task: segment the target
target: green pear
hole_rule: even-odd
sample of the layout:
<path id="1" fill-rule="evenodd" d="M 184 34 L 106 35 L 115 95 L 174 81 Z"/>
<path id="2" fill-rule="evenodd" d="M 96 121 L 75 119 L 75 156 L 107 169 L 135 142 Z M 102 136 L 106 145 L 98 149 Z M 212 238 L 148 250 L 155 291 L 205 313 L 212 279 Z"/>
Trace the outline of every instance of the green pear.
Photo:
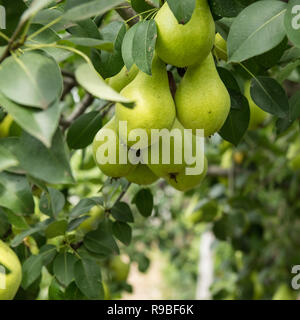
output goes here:
<path id="1" fill-rule="evenodd" d="M 118 74 L 113 77 L 109 79 L 108 83 L 115 91 L 120 92 L 124 88 L 130 83 L 132 82 L 137 75 L 139 71 L 138 67 L 134 64 L 129 71 L 126 67 L 125 65 L 120 72 Z"/>
<path id="2" fill-rule="evenodd" d="M 185 143 L 184 138 L 184 128 L 176 118 L 174 124 L 172 128 L 172 132 L 174 132 L 174 137 L 170 141 L 170 158 L 163 161 L 164 154 L 167 150 L 166 146 L 163 143 L 163 139 L 169 137 L 170 133 L 167 132 L 160 137 L 158 142 L 150 147 L 146 150 L 142 150 L 143 160 L 154 173 L 156 176 L 164 178 L 168 176 L 174 176 L 186 168 L 187 163 L 185 161 L 184 152 L 190 151 L 190 155 L 193 156 L 193 152 L 196 148 L 196 137 L 192 135 L 192 139 L 191 143 Z M 175 138 L 175 132 L 178 132 L 179 136 Z M 158 159 L 155 164 L 153 159 Z M 180 148 L 179 146 L 183 146 Z"/>
<path id="3" fill-rule="evenodd" d="M 123 262 L 123 260 L 118 256 L 114 256 L 111 260 L 109 264 L 112 276 L 112 279 L 118 282 L 123 282 L 127 280 L 129 274 L 130 268 L 130 264 L 128 263 Z"/>
<path id="4" fill-rule="evenodd" d="M 103 207 L 98 206 L 94 206 L 89 213 L 89 215 L 90 217 L 83 221 L 77 229 L 78 231 L 83 233 L 84 234 L 97 229 L 99 223 L 103 217 L 105 212 Z"/>
<path id="5" fill-rule="evenodd" d="M 251 80 L 247 80 L 245 83 L 245 96 L 248 100 L 250 109 L 250 119 L 249 123 L 248 130 L 252 130 L 256 129 L 262 124 L 263 124 L 265 120 L 269 117 L 269 114 L 257 106 L 251 97 L 250 90 L 251 84 Z"/>
<path id="6" fill-rule="evenodd" d="M 174 188 L 179 191 L 185 192 L 193 189 L 199 185 L 202 182 L 206 175 L 207 171 L 207 167 L 208 167 L 206 158 L 204 158 L 204 169 L 202 173 L 197 175 L 187 175 L 185 171 L 185 169 L 173 175 L 169 175 L 165 178 L 168 183 Z"/>
<path id="7" fill-rule="evenodd" d="M 0 138 L 3 138 L 9 136 L 11 125 L 12 125 L 14 120 L 13 119 L 10 115 L 6 115 L 2 122 L 0 124 Z"/>
<path id="8" fill-rule="evenodd" d="M 110 177 L 114 178 L 118 178 L 123 177 L 128 175 L 134 167 L 129 161 L 128 157 L 124 160 L 125 164 L 119 162 L 119 154 L 127 152 L 127 148 L 124 144 L 119 144 L 119 140 L 118 136 L 116 132 L 115 118 L 113 117 L 97 134 L 93 142 L 93 153 L 95 161 L 97 165 L 104 174 Z M 106 160 L 100 158 L 103 156 L 103 149 L 105 150 L 104 154 L 106 157 L 110 156 L 115 159 L 115 163 L 101 163 L 100 160 Z M 105 135 L 104 129 L 110 129 L 114 134 L 113 139 L 109 139 Z"/>
<path id="9" fill-rule="evenodd" d="M 226 61 L 228 60 L 227 49 L 227 44 L 225 40 L 223 38 L 218 32 L 215 37 L 214 50 L 214 52 L 218 59 L 220 59 Z"/>
<path id="10" fill-rule="evenodd" d="M 167 2 L 160 9 L 155 19 L 157 25 L 158 35 L 156 46 L 157 53 L 160 58 L 167 63 L 179 67 L 184 67 L 192 65 L 205 59 L 212 49 L 213 47 L 215 35 L 215 25 L 207 0 L 196 0 L 196 7 L 190 20 L 185 24 L 179 24 Z"/>
<path id="11" fill-rule="evenodd" d="M 135 168 L 126 178 L 129 182 L 135 183 L 139 185 L 150 185 L 157 181 L 159 178 L 144 164 L 138 164 Z"/>
<path id="12" fill-rule="evenodd" d="M 231 101 L 230 96 L 225 86 L 220 78 L 215 66 L 214 60 L 212 54 L 208 54 L 210 55 L 201 63 L 189 67 L 178 88 L 176 93 L 175 100 L 177 111 L 177 116 L 182 125 L 186 128 L 193 129 L 194 134 L 196 129 L 204 129 L 204 135 L 207 137 L 212 135 L 220 130 L 226 120 L 230 110 Z"/>
<path id="13" fill-rule="evenodd" d="M 127 132 L 122 130 L 119 134 L 121 141 L 133 148 L 139 149 L 148 147 L 154 141 L 151 141 L 151 130 L 154 129 L 171 128 L 175 119 L 176 111 L 175 106 L 169 87 L 169 83 L 165 64 L 155 55 L 153 60 L 152 69 L 152 77 L 140 71 L 133 81 L 120 92 L 125 97 L 135 102 L 135 107 L 131 109 L 126 107 L 119 103 L 117 104 L 115 109 L 116 117 L 116 125 L 119 133 L 119 127 L 120 121 L 127 121 Z M 136 141 L 128 141 L 127 136 L 135 129 L 144 129 L 146 133 L 145 141 L 140 140 L 140 144 L 137 148 L 135 145 Z"/>
<path id="14" fill-rule="evenodd" d="M 11 248 L 2 241 L 0 239 L 0 296 L 0 300 L 12 300 L 15 296 L 21 283 L 22 277 L 22 268 L 19 260 L 17 256 Z M 1 271 L 5 270 L 5 272 Z"/>

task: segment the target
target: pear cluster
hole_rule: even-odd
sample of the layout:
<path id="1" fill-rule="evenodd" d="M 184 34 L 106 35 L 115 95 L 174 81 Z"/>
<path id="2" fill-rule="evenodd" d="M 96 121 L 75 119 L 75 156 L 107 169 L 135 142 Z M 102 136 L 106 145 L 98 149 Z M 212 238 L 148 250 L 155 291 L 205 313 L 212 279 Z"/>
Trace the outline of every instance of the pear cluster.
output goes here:
<path id="1" fill-rule="evenodd" d="M 170 161 L 166 164 L 160 155 L 158 163 L 152 164 L 151 159 L 152 145 L 157 144 L 156 150 L 162 151 L 162 137 L 155 141 L 151 141 L 151 133 L 153 129 L 161 130 L 165 129 L 169 130 L 176 129 L 182 132 L 188 128 L 194 135 L 198 129 L 202 129 L 206 138 L 219 131 L 223 125 L 229 113 L 230 107 L 230 96 L 216 69 L 212 53 L 215 37 L 215 24 L 207 0 L 196 0 L 196 7 L 190 20 L 185 24 L 178 23 L 166 1 L 159 11 L 155 19 L 158 32 L 157 42 L 152 64 L 152 76 L 148 75 L 139 70 L 135 65 L 129 70 L 124 67 L 119 74 L 108 80 L 109 85 L 125 97 L 135 102 L 135 107 L 131 109 L 126 107 L 120 103 L 116 104 L 114 117 L 97 133 L 93 144 L 94 158 L 101 171 L 106 175 L 115 178 L 125 177 L 128 181 L 142 185 L 149 185 L 162 178 L 177 190 L 186 191 L 198 186 L 206 175 L 207 167 L 207 161 L 204 154 L 196 155 L 203 159 L 202 164 L 203 170 L 199 174 L 188 175 L 187 170 L 191 165 L 183 156 L 187 149 L 195 150 L 198 142 L 195 136 L 190 142 L 181 141 L 183 148 L 177 148 L 175 143 L 171 144 L 170 153 Z M 133 130 L 140 129 L 146 131 L 149 138 L 147 144 L 140 144 L 137 152 L 142 160 L 140 164 L 134 165 L 129 162 L 125 164 L 118 163 L 112 164 L 102 164 L 97 157 L 97 150 L 105 143 L 105 139 L 101 137 L 107 128 L 115 131 L 118 136 L 115 142 L 117 145 L 116 150 L 117 160 L 122 148 L 130 150 L 136 146 L 136 142 L 128 141 L 127 137 Z M 171 94 L 166 64 L 187 69 L 177 89 L 175 97 Z M 119 123 L 127 121 L 127 132 L 120 133 Z M 174 159 L 179 155 L 184 160 L 179 165 Z"/>

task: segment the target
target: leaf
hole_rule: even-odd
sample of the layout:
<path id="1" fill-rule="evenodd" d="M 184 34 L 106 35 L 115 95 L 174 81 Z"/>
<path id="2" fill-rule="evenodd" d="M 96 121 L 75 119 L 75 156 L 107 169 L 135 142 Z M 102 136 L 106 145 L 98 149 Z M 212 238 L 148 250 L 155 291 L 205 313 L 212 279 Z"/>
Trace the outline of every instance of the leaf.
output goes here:
<path id="1" fill-rule="evenodd" d="M 57 251 L 56 246 L 47 244 L 40 248 L 39 254 L 42 258 L 43 264 L 45 266 L 49 265 L 53 260 L 57 254 Z"/>
<path id="2" fill-rule="evenodd" d="M 289 111 L 289 104 L 287 96 L 284 90 L 280 84 L 274 79 L 260 76 L 252 79 L 250 92 L 253 100 L 260 108 L 269 113 L 277 116 L 283 118 L 287 116 Z"/>
<path id="3" fill-rule="evenodd" d="M 126 33 L 123 40 L 122 45 L 122 54 L 123 60 L 126 66 L 127 70 L 130 70 L 134 63 L 133 54 L 133 42 L 136 30 L 137 30 L 138 24 L 136 24 L 130 28 Z"/>
<path id="4" fill-rule="evenodd" d="M 32 23 L 37 24 L 47 25 L 52 22 L 56 20 L 58 21 L 50 27 L 52 29 L 56 31 L 60 31 L 60 30 L 64 29 L 65 32 L 65 26 L 70 22 L 62 16 L 62 11 L 58 9 L 53 8 L 45 9 L 40 11 L 33 17 L 32 22 Z"/>
<path id="5" fill-rule="evenodd" d="M 290 0 L 288 4 L 287 10 L 285 16 L 284 22 L 286 33 L 287 31 L 288 38 L 292 41 L 294 45 L 300 48 L 300 1 L 298 0 Z"/>
<path id="6" fill-rule="evenodd" d="M 130 226 L 126 223 L 118 221 L 115 221 L 113 224 L 113 232 L 115 237 L 123 243 L 128 246 L 130 244 L 132 237 L 132 230 Z"/>
<path id="7" fill-rule="evenodd" d="M 63 235 L 64 235 L 67 229 L 68 224 L 66 220 L 62 220 L 58 221 L 55 221 L 49 225 L 45 231 L 46 238 L 50 239 L 53 238 Z"/>
<path id="8" fill-rule="evenodd" d="M 115 252 L 115 253 L 119 253 L 119 250 L 117 245 L 112 235 L 111 224 L 109 221 L 104 220 L 104 221 L 100 223 L 97 230 L 90 232 L 85 236 L 84 240 L 84 244 L 85 248 L 92 252 L 100 255 L 105 256 L 109 255 Z"/>
<path id="9" fill-rule="evenodd" d="M 87 299 L 78 287 L 75 282 L 76 281 L 72 281 L 65 290 L 64 298 L 62 299 L 67 300 L 87 300 Z"/>
<path id="10" fill-rule="evenodd" d="M 102 285 L 102 279 L 100 267 L 94 260 L 88 259 L 82 259 L 77 261 L 75 265 L 75 282 L 78 287 L 87 298 L 92 299 L 99 299 L 102 295 L 103 290 Z"/>
<path id="11" fill-rule="evenodd" d="M 48 299 L 51 300 L 64 300 L 65 297 L 63 292 L 62 289 L 59 284 L 55 278 L 53 278 L 50 285 L 48 289 Z"/>
<path id="12" fill-rule="evenodd" d="M 52 211 L 54 217 L 57 217 L 64 207 L 65 203 L 65 198 L 63 193 L 56 189 L 49 187 L 48 188 L 51 203 L 51 207 Z"/>
<path id="13" fill-rule="evenodd" d="M 29 226 L 24 217 L 19 213 L 20 214 L 16 214 L 10 210 L 6 209 L 5 212 L 7 219 L 11 225 L 12 225 L 18 229 L 24 230 L 29 228 Z"/>
<path id="14" fill-rule="evenodd" d="M 186 24 L 191 18 L 195 8 L 196 4 L 196 0 L 187 0 L 183 1 L 173 0 L 167 0 L 167 2 L 174 15 L 178 21 L 178 22 L 182 24 Z"/>
<path id="15" fill-rule="evenodd" d="M 100 99 L 111 101 L 120 102 L 128 106 L 132 106 L 132 102 L 126 98 L 122 96 L 106 84 L 105 82 L 92 66 L 86 63 L 82 63 L 76 70 L 75 73 L 76 79 L 81 86 L 91 94 Z"/>
<path id="16" fill-rule="evenodd" d="M 0 145 L 0 171 L 6 170 L 7 169 L 18 165 L 18 161 L 16 157 L 7 149 Z"/>
<path id="17" fill-rule="evenodd" d="M 42 267 L 42 257 L 39 255 L 32 255 L 27 259 L 26 259 L 22 266 L 22 287 L 25 291 L 35 280 L 37 280 L 41 273 Z"/>
<path id="18" fill-rule="evenodd" d="M 0 175 L 0 205 L 9 209 L 16 213 L 24 215 L 29 215 L 34 213 L 34 204 L 32 195 L 31 190 L 26 178 L 23 176 L 10 173 L 6 172 L 2 172 Z"/>
<path id="19" fill-rule="evenodd" d="M 255 1 L 255 0 L 226 0 L 227 1 L 221 0 L 208 0 L 212 13 L 217 16 L 224 17 L 235 17 L 246 7 Z"/>
<path id="20" fill-rule="evenodd" d="M 81 149 L 85 148 L 92 143 L 94 138 L 97 133 L 102 127 L 102 117 L 100 112 L 97 111 L 93 111 L 88 113 L 81 116 L 75 121 L 73 123 L 69 129 L 67 135 L 67 142 L 70 148 L 75 149 Z"/>
<path id="21" fill-rule="evenodd" d="M 134 219 L 130 208 L 128 204 L 124 202 L 117 202 L 111 209 L 111 213 L 114 218 L 119 221 L 124 222 L 134 222 Z"/>
<path id="22" fill-rule="evenodd" d="M 231 89 L 237 91 L 237 92 L 241 92 L 240 88 L 237 81 L 232 73 L 228 70 L 222 67 L 217 67 L 217 70 L 222 81 L 225 85 L 227 89 Z"/>
<path id="23" fill-rule="evenodd" d="M 0 68 L 0 90 L 6 97 L 17 103 L 28 106 L 37 108 L 46 109 L 61 95 L 63 87 L 63 79 L 58 65 L 56 61 L 42 51 L 33 51 L 31 52 L 27 52 L 18 57 L 19 56 L 14 55 L 6 59 L 2 64 L 2 68 Z"/>
<path id="24" fill-rule="evenodd" d="M 103 205 L 103 199 L 99 197 L 93 197 L 95 198 L 91 198 L 81 199 L 77 205 L 71 210 L 70 215 L 70 220 L 78 217 L 90 211 L 94 206 L 99 205 Z"/>
<path id="25" fill-rule="evenodd" d="M 84 20 L 88 18 L 100 15 L 112 9 L 116 6 L 122 3 L 124 0 L 97 0 L 93 1 L 90 1 L 86 3 L 78 5 L 66 11 L 64 18 L 70 20 L 75 21 L 79 21 Z"/>
<path id="26" fill-rule="evenodd" d="M 239 144 L 247 130 L 249 125 L 250 116 L 250 112 L 248 100 L 240 93 L 233 90 L 229 90 L 230 95 L 231 99 L 231 107 L 230 112 L 224 124 L 219 133 L 222 137 L 224 139 L 230 142 L 236 146 Z"/>
<path id="27" fill-rule="evenodd" d="M 229 58 L 230 62 L 240 62 L 268 51 L 278 45 L 285 38 L 285 32 L 283 23 L 287 5 L 283 2 L 272 0 L 260 1 L 253 4 L 243 10 L 234 21 L 230 29 L 227 42 Z"/>
<path id="28" fill-rule="evenodd" d="M 98 27 L 94 20 L 90 19 L 85 19 L 87 20 L 78 21 L 76 25 L 72 26 L 67 29 L 68 33 L 69 33 L 76 37 L 97 39 L 101 40 L 102 38 L 98 29 Z"/>
<path id="29" fill-rule="evenodd" d="M 55 259 L 53 263 L 53 271 L 55 276 L 58 280 L 59 282 L 65 286 L 67 286 L 73 281 L 74 277 L 74 266 L 77 261 L 76 257 L 70 253 L 66 252 L 62 253 L 60 253 Z"/>
<path id="30" fill-rule="evenodd" d="M 150 190 L 148 189 L 142 189 L 138 191 L 138 192 L 135 196 L 132 202 L 136 205 L 139 211 L 142 216 L 147 217 L 151 216 L 154 204 L 153 197 L 153 196 Z"/>
<path id="31" fill-rule="evenodd" d="M 29 236 L 34 234 L 35 233 L 42 231 L 51 223 L 52 223 L 53 219 L 51 218 L 49 219 L 48 219 L 36 224 L 36 225 L 29 229 L 24 231 L 17 235 L 15 237 L 12 241 L 11 244 L 12 247 L 16 247 L 20 244 L 21 244 L 24 239 Z"/>
<path id="32" fill-rule="evenodd" d="M 42 9 L 44 8 L 53 2 L 52 0 L 33 0 L 30 5 L 28 9 L 23 13 L 20 20 L 22 21 L 20 22 L 24 22 L 31 18 Z"/>
<path id="33" fill-rule="evenodd" d="M 0 103 L 14 119 L 23 129 L 42 142 L 45 146 L 50 147 L 52 138 L 58 126 L 61 111 L 59 107 L 59 103 L 57 101 L 46 110 L 41 111 L 37 111 L 34 109 L 26 108 L 13 102 L 9 100 L 3 95 L 0 92 Z"/>
<path id="34" fill-rule="evenodd" d="M 149 0 L 131 0 L 131 5 L 134 10 L 135 11 L 139 13 L 145 13 L 145 15 L 147 15 L 151 12 L 148 10 L 150 10 L 154 8 L 152 4 L 150 6 Z M 147 10 L 147 14 L 146 12 Z"/>
<path id="35" fill-rule="evenodd" d="M 148 20 L 146 21 L 142 21 L 138 23 L 136 29 L 133 40 L 133 45 L 132 54 L 134 61 L 138 68 L 147 74 L 152 75 L 152 62 L 154 55 L 154 51 L 156 43 L 157 35 L 157 29 L 156 24 L 154 20 Z"/>
<path id="36" fill-rule="evenodd" d="M 20 140 L 19 147 L 16 151 L 16 155 L 20 163 L 21 167 L 34 177 L 53 184 L 64 184 L 73 183 L 73 179 L 69 162 L 69 157 L 67 153 L 61 132 L 58 130 L 53 138 L 52 144 L 50 149 L 48 149 L 40 142 L 33 137 L 24 132 L 22 134 Z"/>
<path id="37" fill-rule="evenodd" d="M 122 42 L 126 32 L 126 23 L 118 21 L 114 21 L 109 24 L 101 29 L 101 34 L 104 40 L 113 42 L 114 49 L 112 53 L 108 52 L 96 50 L 92 50 L 92 56 L 91 54 L 93 64 L 97 72 L 105 79 L 113 76 L 119 73 L 124 66 L 124 62 L 122 58 L 122 51 L 121 53 Z"/>
<path id="38" fill-rule="evenodd" d="M 109 51 L 109 52 L 113 51 L 113 49 L 114 47 L 112 42 L 104 40 L 89 38 L 73 37 L 69 37 L 71 38 L 66 38 L 62 41 L 67 41 L 73 43 L 73 44 L 85 47 L 92 47 L 101 50 Z"/>

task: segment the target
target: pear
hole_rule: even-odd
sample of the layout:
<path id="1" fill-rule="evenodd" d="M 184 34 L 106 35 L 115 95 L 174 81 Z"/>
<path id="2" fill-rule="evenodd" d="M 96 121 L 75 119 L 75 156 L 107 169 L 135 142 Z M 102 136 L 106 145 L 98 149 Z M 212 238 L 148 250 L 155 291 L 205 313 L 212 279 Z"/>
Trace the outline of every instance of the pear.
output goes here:
<path id="1" fill-rule="evenodd" d="M 231 102 L 229 94 L 216 69 L 212 54 L 208 54 L 210 55 L 201 63 L 189 67 L 178 88 L 176 93 L 175 100 L 177 111 L 177 116 L 182 125 L 186 128 L 193 129 L 194 134 L 196 129 L 204 129 L 204 134 L 206 137 L 212 135 L 221 129 L 229 114 Z"/>
<path id="2" fill-rule="evenodd" d="M 227 49 L 227 44 L 225 40 L 223 38 L 218 32 L 215 37 L 214 52 L 218 59 L 220 59 L 226 61 L 228 60 Z"/>
<path id="3" fill-rule="evenodd" d="M 184 168 L 182 171 L 181 171 L 173 175 L 170 175 L 166 177 L 166 181 L 174 188 L 179 191 L 185 192 L 193 189 L 199 185 L 205 177 L 207 172 L 207 167 L 208 167 L 206 158 L 204 158 L 204 169 L 202 173 L 197 175 L 187 175 Z"/>
<path id="4" fill-rule="evenodd" d="M 22 268 L 19 260 L 17 256 L 14 252 L 10 247 L 0 240 L 0 296 L 0 300 L 12 300 L 15 296 L 21 283 L 22 277 Z"/>
<path id="5" fill-rule="evenodd" d="M 119 144 L 119 139 L 116 132 L 115 119 L 114 116 L 97 134 L 93 142 L 93 153 L 95 161 L 97 165 L 104 174 L 110 177 L 114 178 L 118 178 L 126 176 L 135 168 L 129 161 L 128 157 L 125 159 L 127 163 L 124 164 L 119 162 L 119 154 L 122 152 L 127 152 L 127 148 L 124 144 Z M 104 147 L 105 147 L 105 156 L 109 156 L 109 149 L 116 151 L 112 153 L 112 157 L 116 156 L 115 157 L 115 163 L 108 163 L 100 164 L 100 158 Z M 104 129 L 109 129 L 115 133 L 111 142 L 106 136 L 105 138 Z M 102 145 L 106 144 L 105 146 Z"/>
<path id="6" fill-rule="evenodd" d="M 103 207 L 98 206 L 94 206 L 89 213 L 89 218 L 88 218 L 81 223 L 77 230 L 81 232 L 83 234 L 85 234 L 89 232 L 97 229 L 99 223 L 104 216 L 104 214 L 105 212 Z"/>
<path id="7" fill-rule="evenodd" d="M 118 282 L 124 282 L 127 280 L 129 273 L 130 269 L 130 265 L 129 263 L 125 263 L 119 256 L 114 256 L 111 260 L 109 264 L 109 267 L 111 271 L 112 277 L 112 279 Z"/>
<path id="8" fill-rule="evenodd" d="M 113 77 L 109 79 L 108 83 L 115 91 L 119 92 L 131 82 L 132 82 L 137 75 L 139 70 L 137 66 L 134 64 L 129 71 L 126 67 L 125 65 L 120 72 L 116 75 Z"/>
<path id="9" fill-rule="evenodd" d="M 196 0 L 196 7 L 190 20 L 185 25 L 178 23 L 167 2 L 160 9 L 155 19 L 157 25 L 158 35 L 156 46 L 157 53 L 160 58 L 167 63 L 179 67 L 184 67 L 192 65 L 205 59 L 212 49 L 214 43 L 215 33 L 215 25 L 207 0 Z"/>
<path id="10" fill-rule="evenodd" d="M 2 122 L 0 124 L 0 138 L 3 138 L 9 136 L 11 126 L 12 126 L 14 120 L 13 119 L 10 115 L 6 115 Z"/>
<path id="11" fill-rule="evenodd" d="M 248 130 L 252 130 L 256 129 L 265 122 L 265 121 L 269 116 L 269 114 L 257 106 L 251 97 L 250 90 L 251 84 L 251 80 L 247 80 L 245 83 L 245 96 L 248 100 L 250 109 L 250 119 L 249 123 Z"/>
<path id="12" fill-rule="evenodd" d="M 144 164 L 140 164 L 135 167 L 135 169 L 125 178 L 130 182 L 135 183 L 139 185 L 150 185 L 157 181 L 159 178 Z"/>
<path id="13" fill-rule="evenodd" d="M 131 109 L 124 106 L 120 103 L 116 104 L 115 112 L 116 118 L 116 126 L 119 132 L 119 127 L 120 121 L 127 121 L 127 136 L 125 131 L 119 134 L 119 135 L 122 142 L 135 149 L 140 149 L 148 147 L 154 141 L 151 141 L 151 130 L 154 129 L 171 128 L 174 122 L 176 113 L 175 105 L 169 88 L 169 83 L 165 64 L 155 55 L 152 64 L 152 77 L 140 71 L 133 81 L 121 91 L 121 95 L 135 102 L 135 107 Z M 136 148 L 136 141 L 128 141 L 127 138 L 130 132 L 135 129 L 143 129 L 146 133 L 145 141 L 139 141 L 142 143 Z"/>

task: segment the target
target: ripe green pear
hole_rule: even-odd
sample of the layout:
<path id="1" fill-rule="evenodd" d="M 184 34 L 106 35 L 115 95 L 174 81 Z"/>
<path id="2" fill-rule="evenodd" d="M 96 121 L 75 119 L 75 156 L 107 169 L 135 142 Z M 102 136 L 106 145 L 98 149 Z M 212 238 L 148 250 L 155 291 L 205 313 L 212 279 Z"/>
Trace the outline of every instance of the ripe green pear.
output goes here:
<path id="1" fill-rule="evenodd" d="M 263 124 L 265 120 L 269 117 L 269 114 L 257 106 L 253 100 L 252 100 L 250 92 L 251 83 L 250 79 L 245 82 L 245 97 L 248 99 L 250 111 L 250 119 L 249 123 L 248 130 L 252 130 L 256 129 L 261 125 Z"/>
<path id="2" fill-rule="evenodd" d="M 89 213 L 89 215 L 90 217 L 83 221 L 80 225 L 77 230 L 82 233 L 85 234 L 89 232 L 97 229 L 99 223 L 104 216 L 105 210 L 104 212 L 104 208 L 99 206 L 94 206 Z"/>
<path id="3" fill-rule="evenodd" d="M 215 36 L 214 51 L 214 52 L 218 59 L 220 59 L 226 61 L 228 60 L 227 49 L 227 44 L 225 40 L 223 38 L 218 32 Z"/>
<path id="4" fill-rule="evenodd" d="M 2 241 L 0 239 L 0 268 L 1 266 L 0 275 L 0 300 L 12 300 L 15 296 L 21 283 L 22 277 L 22 268 L 19 260 L 17 256 L 11 248 Z M 5 273 L 2 273 L 3 266 L 5 269 Z"/>
<path id="5" fill-rule="evenodd" d="M 130 163 L 128 159 L 126 164 L 119 163 L 119 154 L 127 149 L 125 145 L 121 144 L 120 146 L 118 136 L 116 132 L 115 118 L 113 117 L 97 134 L 93 142 L 93 153 L 95 161 L 97 165 L 104 174 L 110 177 L 114 178 L 118 178 L 126 176 L 133 170 L 134 166 Z M 101 164 L 100 162 L 102 154 L 102 148 L 106 147 L 105 156 L 108 156 L 108 149 L 115 150 L 115 163 L 109 163 Z M 112 130 L 115 134 L 113 140 L 108 139 L 105 135 L 103 129 L 108 129 Z M 124 148 L 124 150 L 121 149 Z"/>
<path id="6" fill-rule="evenodd" d="M 205 59 L 212 49 L 214 43 L 215 33 L 215 25 L 207 0 L 196 0 L 196 7 L 190 20 L 185 24 L 179 24 L 167 2 L 166 2 L 159 11 L 155 19 L 157 25 L 158 35 L 156 46 L 157 53 L 160 58 L 167 63 L 179 67 L 184 67 L 192 65 Z"/>
<path id="7" fill-rule="evenodd" d="M 159 178 L 144 164 L 138 164 L 135 168 L 126 178 L 128 181 L 139 185 L 150 185 L 157 181 Z"/>
<path id="8" fill-rule="evenodd" d="M 129 71 L 126 67 L 125 65 L 120 72 L 118 74 L 113 77 L 109 79 L 108 83 L 115 91 L 120 92 L 124 88 L 130 83 L 132 82 L 137 75 L 139 71 L 138 67 L 134 64 Z"/>
<path id="9" fill-rule="evenodd" d="M 194 189 L 196 187 L 202 182 L 206 175 L 208 166 L 206 157 L 205 159 L 204 157 L 204 169 L 202 173 L 197 175 L 187 175 L 184 168 L 182 171 L 181 171 L 173 175 L 170 175 L 165 178 L 168 183 L 174 188 L 179 191 L 184 192 Z"/>
<path id="10" fill-rule="evenodd" d="M 167 151 L 166 146 L 163 146 L 163 139 L 168 138 L 169 132 L 165 132 L 167 133 L 158 139 L 160 140 L 154 145 L 148 148 L 147 153 L 145 151 L 147 150 L 142 150 L 143 160 L 154 173 L 156 176 L 164 178 L 168 176 L 174 176 L 186 168 L 186 164 L 184 154 L 186 148 L 190 151 L 191 156 L 193 155 L 192 151 L 196 149 L 196 139 L 193 135 L 191 143 L 185 143 L 184 138 L 184 128 L 176 118 L 173 126 L 171 130 L 180 134 L 178 139 L 173 137 L 170 142 L 170 158 L 164 164 L 163 157 L 163 151 Z M 153 163 L 155 158 L 158 159 L 157 163 Z M 158 148 L 153 148 L 156 146 Z M 179 146 L 183 146 L 180 148 Z"/>
<path id="11" fill-rule="evenodd" d="M 231 101 L 230 96 L 216 69 L 212 54 L 208 54 L 210 55 L 201 63 L 189 67 L 176 92 L 175 100 L 177 111 L 177 116 L 182 125 L 188 129 L 193 129 L 194 134 L 196 129 L 204 129 L 204 135 L 207 137 L 212 135 L 220 130 L 226 120 L 230 110 Z"/>
<path id="12" fill-rule="evenodd" d="M 176 112 L 175 105 L 169 87 L 169 83 L 165 64 L 155 55 L 152 66 L 152 77 L 140 71 L 133 81 L 120 92 L 125 97 L 135 102 L 135 107 L 131 109 L 127 108 L 120 103 L 116 104 L 115 112 L 116 116 L 116 125 L 119 133 L 119 121 L 127 121 L 127 135 L 129 135 L 132 129 L 143 129 L 147 131 L 148 142 L 140 144 L 138 149 L 148 147 L 151 143 L 151 129 L 160 129 L 165 128 L 170 129 L 174 123 Z M 134 146 L 136 142 L 127 140 L 126 133 L 121 133 L 120 136 L 121 141 L 122 141 L 130 147 Z"/>
<path id="13" fill-rule="evenodd" d="M 111 271 L 112 277 L 112 279 L 118 282 L 123 282 L 127 280 L 129 274 L 130 268 L 130 264 L 128 263 L 123 262 L 123 260 L 118 256 L 114 256 L 110 262 L 109 265 Z"/>
<path id="14" fill-rule="evenodd" d="M 11 126 L 12 126 L 14 120 L 13 119 L 10 115 L 6 115 L 2 122 L 0 124 L 0 138 L 3 138 L 9 136 Z"/>

